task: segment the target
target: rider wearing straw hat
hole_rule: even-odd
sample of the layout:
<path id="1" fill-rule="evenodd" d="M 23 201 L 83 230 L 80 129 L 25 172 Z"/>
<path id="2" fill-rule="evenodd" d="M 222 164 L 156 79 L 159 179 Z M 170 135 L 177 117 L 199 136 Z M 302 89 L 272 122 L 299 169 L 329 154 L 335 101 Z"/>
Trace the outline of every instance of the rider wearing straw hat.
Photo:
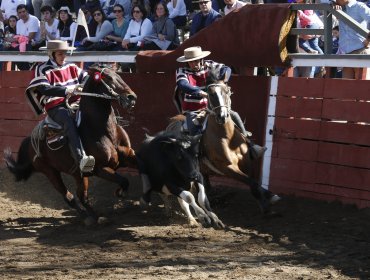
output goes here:
<path id="1" fill-rule="evenodd" d="M 184 55 L 178 58 L 177 61 L 187 63 L 187 67 L 182 67 L 177 70 L 176 75 L 176 80 L 178 92 L 175 96 L 175 98 L 180 96 L 180 101 L 176 103 L 177 109 L 185 113 L 188 130 L 192 134 L 201 132 L 202 127 L 194 124 L 195 119 L 200 111 L 206 109 L 208 100 L 207 99 L 208 94 L 204 91 L 206 87 L 206 81 L 208 73 L 212 70 L 218 74 L 218 79 L 223 80 L 226 82 L 229 80 L 231 73 L 231 69 L 226 65 L 209 60 L 203 60 L 212 52 L 208 51 L 204 51 L 198 46 L 194 47 L 191 47 L 184 50 Z M 242 121 L 238 113 L 232 110 L 231 109 L 230 114 L 232 119 L 236 125 L 246 137 L 250 134 L 246 130 Z M 266 148 L 255 144 L 248 139 L 248 142 L 252 149 L 254 157 L 255 158 L 261 157 L 265 152 Z"/>
<path id="2" fill-rule="evenodd" d="M 76 48 L 69 47 L 67 41 L 55 40 L 50 40 L 45 47 L 40 48 L 40 50 L 47 50 L 49 57 L 48 61 L 37 66 L 35 70 L 35 76 L 26 91 L 26 94 L 36 114 L 46 113 L 56 122 L 63 127 L 64 135 L 67 136 L 70 149 L 73 157 L 80 168 L 81 172 L 91 172 L 95 163 L 94 157 L 85 155 L 84 151 L 82 147 L 75 122 L 72 117 L 71 111 L 64 105 L 68 96 L 70 102 L 79 102 L 79 96 L 75 95 L 76 89 L 83 81 L 87 77 L 87 73 L 85 72 L 76 65 L 72 63 L 66 63 L 66 58 L 67 52 Z"/>

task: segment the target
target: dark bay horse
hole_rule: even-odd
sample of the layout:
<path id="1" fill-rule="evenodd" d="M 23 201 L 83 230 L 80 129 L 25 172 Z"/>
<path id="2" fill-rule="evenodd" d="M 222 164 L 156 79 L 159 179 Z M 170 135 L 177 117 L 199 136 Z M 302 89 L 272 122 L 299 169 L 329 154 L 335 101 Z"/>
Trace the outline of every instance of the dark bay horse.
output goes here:
<path id="1" fill-rule="evenodd" d="M 135 152 L 131 147 L 130 140 L 125 130 L 117 124 L 116 118 L 111 102 L 117 100 L 121 106 L 130 109 L 135 105 L 137 96 L 123 80 L 120 76 L 111 69 L 98 65 L 94 65 L 88 69 L 89 77 L 84 86 L 80 102 L 81 121 L 78 130 L 84 148 L 87 154 L 94 156 L 95 160 L 95 166 L 92 174 L 81 174 L 79 168 L 73 168 L 75 164 L 67 144 L 57 150 L 49 149 L 45 139 L 38 140 L 31 136 L 24 139 L 19 149 L 17 161 L 12 157 L 10 150 L 5 151 L 5 160 L 9 169 L 15 176 L 17 181 L 27 180 L 34 171 L 44 173 L 56 189 L 64 198 L 68 205 L 77 210 L 80 215 L 85 219 L 85 223 L 92 223 L 97 218 L 88 202 L 88 180 L 87 176 L 95 175 L 120 185 L 120 193 L 127 191 L 129 184 L 128 180 L 115 171 L 118 167 L 135 166 L 136 162 Z M 76 194 L 81 203 L 79 203 L 62 181 L 61 172 L 73 176 L 77 185 Z"/>
<path id="2" fill-rule="evenodd" d="M 230 115 L 231 105 L 231 92 L 230 87 L 223 81 L 215 80 L 216 75 L 211 73 L 207 82 L 208 103 L 207 116 L 207 124 L 201 140 L 201 170 L 206 180 L 208 176 L 213 174 L 225 176 L 235 179 L 250 186 L 252 194 L 258 201 L 263 213 L 269 213 L 271 209 L 271 205 L 281 199 L 269 191 L 263 188 L 256 178 L 254 178 L 253 169 L 254 163 L 250 154 L 249 146 L 245 137 L 234 123 Z M 171 123 L 168 128 L 170 130 L 182 131 L 182 124 L 185 120 L 184 115 L 177 115 L 171 119 Z"/>

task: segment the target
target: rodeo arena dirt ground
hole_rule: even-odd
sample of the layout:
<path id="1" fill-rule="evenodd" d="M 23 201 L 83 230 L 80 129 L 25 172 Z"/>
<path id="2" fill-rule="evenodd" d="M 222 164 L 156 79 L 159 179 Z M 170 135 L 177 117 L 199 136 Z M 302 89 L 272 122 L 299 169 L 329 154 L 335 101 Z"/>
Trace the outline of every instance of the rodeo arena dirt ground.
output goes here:
<path id="1" fill-rule="evenodd" d="M 114 196 L 115 186 L 100 179 L 93 179 L 90 188 L 94 206 L 98 213 L 107 219 L 103 223 L 89 227 L 84 225 L 74 212 L 67 208 L 64 202 L 43 176 L 36 174 L 27 182 L 15 183 L 7 170 L 3 169 L 0 175 L 0 279 L 370 279 L 370 209 L 361 210 L 335 202 L 330 203 L 293 197 L 284 197 L 274 209 L 279 214 L 268 217 L 263 216 L 248 190 L 229 186 L 214 186 L 209 195 L 215 212 L 226 225 L 226 230 L 217 230 L 210 228 L 190 228 L 185 218 L 179 215 L 166 216 L 163 202 L 154 195 L 152 206 L 144 211 L 138 204 L 141 187 L 139 176 L 128 175 L 131 182 L 130 196 L 122 201 Z M 71 185 L 69 178 L 64 179 Z"/>

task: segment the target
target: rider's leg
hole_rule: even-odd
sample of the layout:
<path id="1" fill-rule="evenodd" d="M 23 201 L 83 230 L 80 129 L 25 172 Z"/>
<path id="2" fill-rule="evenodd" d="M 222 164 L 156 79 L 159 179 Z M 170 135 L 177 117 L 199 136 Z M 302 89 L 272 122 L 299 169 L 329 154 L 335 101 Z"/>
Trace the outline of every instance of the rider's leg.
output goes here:
<path id="1" fill-rule="evenodd" d="M 72 156 L 76 162 L 79 166 L 82 172 L 91 172 L 94 166 L 95 162 L 94 158 L 91 156 L 85 156 L 78 133 L 77 128 L 68 109 L 62 106 L 58 106 L 48 111 L 48 115 L 56 122 L 62 126 L 64 135 L 68 138 L 69 147 L 71 151 Z"/>
<path id="2" fill-rule="evenodd" d="M 253 159 L 256 159 L 262 157 L 267 149 L 266 147 L 260 147 L 262 146 L 256 144 L 248 138 L 248 132 L 245 128 L 244 124 L 240 117 L 240 115 L 236 112 L 232 110 L 231 109 L 230 114 L 232 119 L 236 126 L 240 129 L 242 133 L 246 138 L 249 145 L 251 149 L 251 154 Z"/>
<path id="3" fill-rule="evenodd" d="M 187 111 L 189 112 L 185 112 L 187 129 L 190 135 L 195 135 L 202 134 L 202 125 L 198 125 L 194 123 L 197 117 L 197 112 Z"/>

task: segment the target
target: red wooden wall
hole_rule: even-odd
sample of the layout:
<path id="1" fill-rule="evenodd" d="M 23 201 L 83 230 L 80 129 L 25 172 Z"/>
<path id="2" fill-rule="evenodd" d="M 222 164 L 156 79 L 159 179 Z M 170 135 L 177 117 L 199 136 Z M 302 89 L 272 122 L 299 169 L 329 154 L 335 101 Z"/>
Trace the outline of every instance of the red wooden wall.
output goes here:
<path id="1" fill-rule="evenodd" d="M 175 74 L 153 73 L 141 73 L 139 74 L 123 74 L 122 77 L 135 92 L 138 96 L 137 106 L 134 111 L 132 122 L 126 129 L 129 134 L 133 147 L 137 148 L 143 140 L 145 132 L 144 128 L 148 129 L 151 134 L 158 132 L 167 126 L 169 118 L 177 113 L 172 101 L 172 97 L 175 86 Z M 24 94 L 25 89 L 31 79 L 31 72 L 0 72 L 0 142 L 0 149 L 2 150 L 6 147 L 10 147 L 15 154 L 18 150 L 19 146 L 22 139 L 30 134 L 37 121 L 25 99 Z M 247 119 L 247 128 L 254 133 L 254 140 L 258 143 L 263 143 L 264 139 L 269 86 L 269 79 L 266 77 L 253 77 L 233 76 L 231 84 L 234 94 L 232 97 L 234 109 L 240 112 L 241 117 Z M 128 119 L 129 117 L 124 110 L 119 110 L 123 118 Z M 5 167 L 2 161 L 0 166 Z"/>
<path id="2" fill-rule="evenodd" d="M 353 203 L 361 207 L 370 207 L 370 82 L 357 80 L 313 79 L 293 78 L 279 78 L 277 95 L 270 98 L 276 98 L 275 125 L 273 135 L 273 144 L 269 188 L 276 192 L 327 200 L 339 200 L 346 203 Z M 144 127 L 153 134 L 165 128 L 169 117 L 173 116 L 176 112 L 171 100 L 175 83 L 174 74 L 148 73 L 124 74 L 123 78 L 138 95 L 138 100 L 131 124 L 125 128 L 129 134 L 135 149 L 139 146 L 144 136 Z M 0 150 L 9 147 L 16 153 L 22 139 L 29 134 L 37 122 L 24 97 L 24 91 L 31 78 L 31 72 L 0 72 Z M 232 97 L 234 110 L 238 111 L 246 123 L 247 129 L 253 132 L 254 140 L 258 143 L 264 143 L 267 115 L 267 106 L 269 97 L 270 77 L 261 77 L 233 76 L 230 84 L 234 93 Z M 237 184 L 236 182 L 222 181 L 228 184 Z M 129 116 L 123 114 L 124 119 Z M 5 167 L 2 161 L 0 166 Z"/>
<path id="3" fill-rule="evenodd" d="M 339 200 L 343 202 L 356 204 L 360 207 L 370 207 L 370 81 L 353 80 L 285 78 L 280 78 L 276 100 L 275 124 L 272 157 L 270 175 L 270 188 L 274 191 L 327 200 Z"/>

